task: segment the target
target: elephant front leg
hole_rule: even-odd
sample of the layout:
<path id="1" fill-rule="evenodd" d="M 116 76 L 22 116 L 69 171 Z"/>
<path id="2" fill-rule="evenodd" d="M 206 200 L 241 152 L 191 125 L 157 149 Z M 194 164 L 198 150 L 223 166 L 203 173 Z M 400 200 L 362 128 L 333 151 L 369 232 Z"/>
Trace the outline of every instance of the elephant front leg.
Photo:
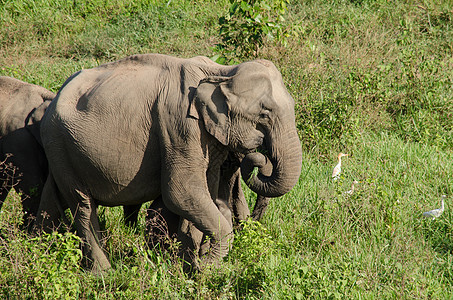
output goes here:
<path id="1" fill-rule="evenodd" d="M 164 176 L 166 185 L 162 187 L 164 200 L 165 205 L 173 212 L 193 223 L 194 227 L 209 237 L 211 247 L 206 255 L 202 259 L 202 264 L 218 262 L 222 258 L 228 254 L 233 237 L 231 222 L 227 220 L 216 205 L 210 195 L 207 182 L 206 172 L 200 172 L 200 167 L 196 170 L 188 170 L 185 172 L 176 168 Z M 196 242 L 199 246 L 199 239 L 197 234 Z"/>
<path id="2" fill-rule="evenodd" d="M 268 205 L 270 201 L 270 198 L 259 195 L 257 195 L 257 198 L 253 212 L 251 216 L 254 221 L 260 221 L 262 217 L 267 209 Z"/>

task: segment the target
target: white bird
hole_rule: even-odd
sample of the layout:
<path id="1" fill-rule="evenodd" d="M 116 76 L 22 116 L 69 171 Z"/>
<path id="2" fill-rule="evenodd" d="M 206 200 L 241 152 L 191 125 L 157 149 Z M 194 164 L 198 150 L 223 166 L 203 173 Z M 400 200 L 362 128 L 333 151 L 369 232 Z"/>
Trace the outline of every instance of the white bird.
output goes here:
<path id="1" fill-rule="evenodd" d="M 344 192 L 344 194 L 349 195 L 353 194 L 354 190 L 354 185 L 360 183 L 356 180 L 354 180 L 351 186 L 351 189 L 349 190 Z"/>
<path id="2" fill-rule="evenodd" d="M 348 154 L 340 153 L 338 155 L 338 164 L 334 167 L 332 175 L 332 177 L 334 181 L 338 179 L 341 172 L 341 157 L 346 156 L 348 156 Z"/>
<path id="3" fill-rule="evenodd" d="M 424 212 L 423 215 L 424 217 L 431 218 L 431 216 L 433 220 L 438 217 L 443 213 L 444 209 L 444 200 L 446 197 L 446 195 L 442 195 L 441 206 L 441 208 L 432 210 L 430 211 Z"/>

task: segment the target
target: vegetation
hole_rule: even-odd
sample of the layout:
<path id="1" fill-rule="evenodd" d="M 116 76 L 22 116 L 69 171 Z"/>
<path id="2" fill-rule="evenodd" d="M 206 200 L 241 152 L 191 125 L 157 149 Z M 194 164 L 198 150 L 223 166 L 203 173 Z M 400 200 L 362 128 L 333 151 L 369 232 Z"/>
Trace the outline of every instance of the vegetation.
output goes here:
<path id="1" fill-rule="evenodd" d="M 236 298 L 259 299 L 266 298 L 325 299 L 348 298 L 447 299 L 453 297 L 453 244 L 451 204 L 453 193 L 453 7 L 452 1 L 430 0 L 409 1 L 361 0 L 333 0 L 289 1 L 284 21 L 268 18 L 287 33 L 284 43 L 263 35 L 258 43 L 259 51 L 236 54 L 213 48 L 222 42 L 222 18 L 229 15 L 233 1 L 101 0 L 92 1 L 2 0 L 0 4 L 0 75 L 7 75 L 57 91 L 67 77 L 81 68 L 88 68 L 135 53 L 157 52 L 184 57 L 199 55 L 234 55 L 237 62 L 256 57 L 272 60 L 282 72 L 283 78 L 296 103 L 297 123 L 304 152 L 302 172 L 298 185 L 288 194 L 272 201 L 261 223 L 245 222 L 243 231 L 237 233 L 232 251 L 220 266 L 190 277 L 183 273 L 181 264 L 170 254 L 144 248 L 144 218 L 142 213 L 137 230 L 130 230 L 123 225 L 120 208 L 102 208 L 102 220 L 105 224 L 105 245 L 113 266 L 112 271 L 96 276 L 79 268 L 80 255 L 77 238 L 68 232 L 33 238 L 20 231 L 21 211 L 18 195 L 11 193 L 0 214 L 0 298 L 49 298 L 129 299 L 134 298 Z M 339 151 L 351 154 L 344 162 L 341 180 L 332 183 L 330 176 Z M 445 213 L 436 220 L 422 219 L 421 212 L 439 207 L 441 194 L 447 194 Z M 359 180 L 353 195 L 345 196 L 353 180 Z M 253 206 L 254 195 L 244 186 L 247 198 Z M 256 1 L 255 3 L 287 3 L 283 1 Z M 251 28 L 272 25 L 260 23 Z M 276 12 L 261 5 L 271 14 Z"/>
<path id="2" fill-rule="evenodd" d="M 245 1 L 239 0 L 230 0 L 231 5 L 227 15 L 219 18 L 219 34 L 221 38 L 221 42 L 217 44 L 214 50 L 221 53 L 221 55 L 215 56 L 214 60 L 220 63 L 230 62 L 231 63 L 247 57 L 258 57 L 259 48 L 263 46 L 266 37 L 277 41 L 284 42 L 286 36 L 283 28 L 283 24 L 285 20 L 283 16 L 287 9 L 287 5 L 288 0 L 275 0 L 271 1 L 261 0 L 249 0 Z"/>

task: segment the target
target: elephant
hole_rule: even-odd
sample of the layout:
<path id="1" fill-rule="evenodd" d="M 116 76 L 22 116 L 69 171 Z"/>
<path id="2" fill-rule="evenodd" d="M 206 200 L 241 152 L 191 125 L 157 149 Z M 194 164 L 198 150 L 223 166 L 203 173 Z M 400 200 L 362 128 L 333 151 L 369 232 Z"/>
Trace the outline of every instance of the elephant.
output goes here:
<path id="1" fill-rule="evenodd" d="M 95 210 L 97 206 L 137 205 L 161 196 L 164 206 L 183 220 L 178 226 L 178 235 L 186 231 L 189 223 L 210 239 L 210 248 L 202 258 L 202 264 L 217 264 L 229 251 L 233 237 L 233 228 L 216 203 L 219 190 L 221 168 L 229 153 L 244 155 L 240 167 L 241 176 L 252 190 L 265 197 L 278 197 L 290 191 L 299 180 L 302 162 L 302 150 L 295 123 L 294 101 L 285 86 L 280 73 L 271 61 L 257 60 L 225 67 L 201 56 L 187 59 L 158 54 L 140 54 L 77 72 L 67 79 L 48 108 L 41 122 L 41 136 L 45 152 L 49 162 L 49 174 L 44 187 L 36 222 L 37 230 L 51 230 L 58 214 L 56 207 L 66 205 L 71 209 L 77 233 L 80 237 L 86 265 L 96 273 L 112 267 L 100 244 L 99 220 Z M 261 172 L 268 160 L 272 164 L 272 174 L 267 176 Z"/>
<path id="2" fill-rule="evenodd" d="M 157 199 L 155 199 L 147 210 L 146 217 L 146 223 L 145 238 L 148 247 L 152 249 L 159 247 L 160 250 L 166 251 L 170 249 L 174 241 L 180 241 L 185 246 L 179 248 L 179 254 L 183 262 L 188 262 L 184 266 L 185 271 L 189 273 L 198 269 L 196 257 L 203 257 L 209 249 L 209 244 L 203 234 L 190 223 L 183 219 L 178 215 L 171 212 L 163 203 L 162 196 Z M 258 194 L 254 209 L 251 215 L 248 205 L 241 187 L 239 166 L 241 158 L 230 154 L 222 165 L 217 198 L 215 202 L 221 212 L 231 225 L 239 229 L 241 226 L 240 221 L 243 221 L 250 217 L 255 221 L 259 221 L 263 215 L 269 202 L 270 198 Z M 265 175 L 270 176 L 272 171 L 272 165 L 268 161 L 262 171 Z M 178 225 L 186 224 L 185 229 L 181 231 L 178 237 Z"/>
<path id="3" fill-rule="evenodd" d="M 0 209 L 10 190 L 14 187 L 16 191 L 20 193 L 24 213 L 23 224 L 24 228 L 30 229 L 38 209 L 42 189 L 47 176 L 47 161 L 41 143 L 39 125 L 41 119 L 47 107 L 56 94 L 42 87 L 24 82 L 17 79 L 5 76 L 0 76 L 0 179 L 1 183 L 0 190 Z"/>
<path id="4" fill-rule="evenodd" d="M 24 228 L 30 229 L 37 212 L 43 186 L 48 174 L 47 161 L 41 144 L 40 129 L 40 121 L 55 94 L 40 86 L 24 82 L 8 76 L 0 76 L 0 204 L 0 209 L 13 186 L 21 195 L 24 216 L 23 221 Z M 133 211 L 138 216 L 135 206 L 125 206 L 124 210 L 126 219 L 132 227 L 136 222 L 136 218 L 127 214 Z"/>

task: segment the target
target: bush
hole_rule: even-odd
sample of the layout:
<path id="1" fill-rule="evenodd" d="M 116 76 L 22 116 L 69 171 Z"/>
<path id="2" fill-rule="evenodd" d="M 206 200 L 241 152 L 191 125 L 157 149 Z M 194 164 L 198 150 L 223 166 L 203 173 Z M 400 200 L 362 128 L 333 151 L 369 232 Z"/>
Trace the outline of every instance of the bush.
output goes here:
<path id="1" fill-rule="evenodd" d="M 240 58 L 257 57 L 259 48 L 263 46 L 266 38 L 275 40 L 281 42 L 285 42 L 284 15 L 287 9 L 286 4 L 290 1 L 286 0 L 229 0 L 231 5 L 227 15 L 219 18 L 219 26 L 220 24 L 219 34 L 222 42 L 216 45 L 215 50 L 221 54 L 216 56 L 213 59 L 220 63 L 236 62 Z"/>
<path id="2" fill-rule="evenodd" d="M 63 234 L 55 232 L 51 234 L 46 234 L 33 238 L 29 238 L 22 234 L 15 235 L 11 234 L 8 236 L 9 242 L 4 240 L 0 248 L 2 262 L 0 270 L 1 277 L 0 282 L 1 292 L 6 298 L 25 297 L 44 299 L 76 299 L 80 292 L 80 287 L 78 275 L 80 261 L 82 257 L 82 253 L 80 249 L 80 239 L 74 234 L 67 232 Z"/>

